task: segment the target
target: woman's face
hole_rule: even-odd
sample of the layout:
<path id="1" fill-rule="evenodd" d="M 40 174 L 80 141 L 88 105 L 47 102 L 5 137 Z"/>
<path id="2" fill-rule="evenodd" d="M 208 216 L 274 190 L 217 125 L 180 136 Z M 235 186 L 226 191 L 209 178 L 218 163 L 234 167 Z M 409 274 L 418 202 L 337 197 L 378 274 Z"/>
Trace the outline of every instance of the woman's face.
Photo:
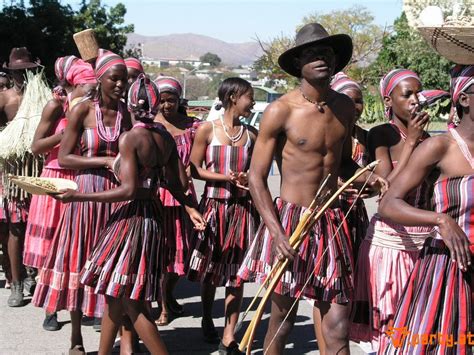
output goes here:
<path id="1" fill-rule="evenodd" d="M 414 78 L 408 78 L 403 80 L 397 85 L 389 96 L 384 98 L 385 104 L 389 107 L 391 107 L 394 115 L 404 122 L 408 122 L 416 108 L 419 103 L 418 97 L 418 93 L 422 90 L 421 83 Z"/>
<path id="2" fill-rule="evenodd" d="M 253 95 L 254 95 L 254 92 L 252 88 L 249 88 L 246 92 L 237 98 L 235 102 L 235 107 L 239 116 L 248 117 L 252 114 L 252 110 L 255 103 Z"/>
<path id="3" fill-rule="evenodd" d="M 122 65 L 116 65 L 108 69 L 103 76 L 100 81 L 101 85 L 101 89 L 103 96 L 105 96 L 115 100 L 119 100 L 122 97 L 127 86 L 127 80 L 128 76 L 126 67 Z"/>
<path id="4" fill-rule="evenodd" d="M 137 80 L 138 76 L 142 73 L 140 71 L 134 68 L 127 68 L 128 78 L 128 84 L 130 85 Z"/>
<path id="5" fill-rule="evenodd" d="M 348 96 L 352 99 L 355 105 L 355 109 L 356 113 L 355 121 L 354 124 L 360 118 L 363 111 L 364 106 L 363 97 L 361 91 L 356 89 L 350 88 L 343 91 L 341 92 Z"/>
<path id="6" fill-rule="evenodd" d="M 159 109 L 163 116 L 167 119 L 172 117 L 177 114 L 179 106 L 179 98 L 176 94 L 168 92 L 162 92 L 164 93 L 160 93 L 160 102 Z"/>

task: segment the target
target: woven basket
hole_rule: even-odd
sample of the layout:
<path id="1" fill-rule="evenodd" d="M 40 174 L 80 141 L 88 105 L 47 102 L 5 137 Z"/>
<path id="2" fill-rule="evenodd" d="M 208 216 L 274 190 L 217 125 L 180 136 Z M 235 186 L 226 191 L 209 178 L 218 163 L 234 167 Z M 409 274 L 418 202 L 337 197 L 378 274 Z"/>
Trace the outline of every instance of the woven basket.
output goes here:
<path id="1" fill-rule="evenodd" d="M 418 29 L 424 38 L 440 55 L 457 64 L 470 65 L 474 65 L 474 26 L 463 27 L 444 26 L 442 27 L 418 27 Z"/>
<path id="2" fill-rule="evenodd" d="M 18 176 L 9 174 L 8 177 L 10 181 L 14 183 L 22 189 L 26 191 L 31 194 L 37 195 L 58 194 L 63 190 L 70 189 L 77 190 L 78 186 L 73 180 L 58 178 L 49 178 L 22 176 Z M 46 183 L 49 185 L 42 185 Z"/>

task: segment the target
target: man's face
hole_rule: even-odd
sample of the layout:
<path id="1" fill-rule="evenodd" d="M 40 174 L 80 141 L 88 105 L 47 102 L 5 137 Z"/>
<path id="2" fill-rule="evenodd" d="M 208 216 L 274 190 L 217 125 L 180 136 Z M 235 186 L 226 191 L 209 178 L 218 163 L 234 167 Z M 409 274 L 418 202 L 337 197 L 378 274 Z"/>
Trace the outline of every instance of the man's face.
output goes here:
<path id="1" fill-rule="evenodd" d="M 10 74 L 16 86 L 21 87 L 24 83 L 26 74 L 26 70 L 24 69 L 20 69 L 18 70 L 11 70 Z"/>
<path id="2" fill-rule="evenodd" d="M 334 72 L 336 59 L 334 51 L 331 47 L 322 45 L 315 46 L 306 48 L 304 48 L 299 57 L 299 63 L 301 70 L 301 76 L 306 79 L 310 80 L 312 79 L 321 80 L 328 79 L 332 76 Z"/>

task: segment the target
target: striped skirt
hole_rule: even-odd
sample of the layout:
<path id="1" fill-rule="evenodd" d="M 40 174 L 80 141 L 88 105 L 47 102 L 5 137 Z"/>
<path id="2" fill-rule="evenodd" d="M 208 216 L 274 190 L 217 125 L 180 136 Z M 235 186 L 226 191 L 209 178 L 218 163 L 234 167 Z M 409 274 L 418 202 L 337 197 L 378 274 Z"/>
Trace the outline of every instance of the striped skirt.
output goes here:
<path id="1" fill-rule="evenodd" d="M 96 294 L 92 288 L 80 284 L 80 273 L 95 245 L 103 228 L 110 217 L 112 205 L 108 203 L 90 202 L 73 202 L 67 204 L 59 223 L 48 254 L 42 269 L 39 273 L 39 281 L 32 302 L 35 306 L 44 308 L 49 313 L 61 310 L 76 311 L 81 311 L 87 316 L 101 317 L 103 311 L 104 297 Z M 116 187 L 117 183 L 112 172 L 105 169 L 89 169 L 79 171 L 75 179 L 79 191 L 87 193 L 102 191 Z"/>
<path id="2" fill-rule="evenodd" d="M 154 301 L 158 299 L 159 291 L 159 282 L 163 268 L 162 251 L 162 232 L 160 216 L 161 212 L 161 202 L 157 199 L 150 199 L 127 201 L 114 204 L 113 212 L 104 229 L 91 256 L 86 263 L 81 275 L 81 283 L 93 288 L 95 293 L 102 294 L 117 298 L 126 298 L 137 300 Z"/>
<path id="3" fill-rule="evenodd" d="M 27 222 L 28 218 L 28 213 L 30 201 L 29 199 L 21 201 L 17 201 L 16 199 L 7 199 L 2 197 L 0 201 L 0 222 L 7 223 L 13 223 L 11 224 L 19 223 L 23 223 Z"/>
<path id="4" fill-rule="evenodd" d="M 387 340 L 385 333 L 388 326 L 392 324 L 398 303 L 425 241 L 432 231 L 432 227 L 406 227 L 384 219 L 376 214 L 371 220 L 366 237 L 362 243 L 358 254 L 359 258 L 356 267 L 355 290 L 352 313 L 351 340 L 356 341 L 371 342 L 373 350 L 377 351 Z"/>
<path id="5" fill-rule="evenodd" d="M 46 195 L 33 195 L 31 201 L 30 205 L 28 221 L 25 234 L 25 239 L 23 257 L 23 264 L 27 266 L 39 269 L 43 266 L 46 256 L 49 251 L 51 242 L 53 238 L 62 213 L 65 209 L 66 205 L 55 199 Z M 43 168 L 41 177 L 54 178 L 63 178 L 73 180 L 76 172 L 72 170 L 54 169 Z"/>
<path id="6" fill-rule="evenodd" d="M 193 227 L 188 215 L 183 206 L 165 206 L 163 209 L 163 225 L 164 247 L 164 259 L 165 271 L 169 273 L 175 273 L 181 276 L 186 274 L 185 264 L 188 256 L 190 238 Z"/>
<path id="7" fill-rule="evenodd" d="M 390 340 L 387 347 L 381 349 L 380 353 L 389 354 L 472 354 L 474 342 L 474 318 L 473 314 L 474 270 L 473 266 L 466 272 L 462 272 L 450 257 L 450 252 L 441 239 L 429 239 L 426 244 L 418 259 L 399 303 L 394 321 L 393 329 L 389 330 Z"/>
<path id="8" fill-rule="evenodd" d="M 347 223 L 343 222 L 343 214 L 341 209 L 329 209 L 312 229 L 298 251 L 298 255 L 290 265 L 275 289 L 276 293 L 289 296 L 293 298 L 303 296 L 316 300 L 345 304 L 351 300 L 353 288 L 352 273 L 353 268 L 352 245 Z M 272 244 L 272 238 L 266 226 L 262 223 L 255 239 L 249 250 L 239 271 L 239 277 L 244 280 L 264 283 L 276 259 Z M 306 208 L 277 199 L 276 204 L 276 211 L 288 237 L 295 229 Z M 306 280 L 310 280 L 308 285 L 303 289 Z M 341 226 L 340 230 L 336 233 L 339 226 Z"/>
<path id="9" fill-rule="evenodd" d="M 194 245 L 190 252 L 190 258 L 188 268 L 188 279 L 218 286 L 235 287 L 240 285 L 237 275 L 238 270 L 241 265 L 247 250 L 253 240 L 260 221 L 258 213 L 251 199 L 245 198 L 223 200 L 225 199 L 202 198 L 200 205 L 200 210 L 207 222 L 207 227 L 204 232 L 196 233 L 194 237 Z"/>
<path id="10" fill-rule="evenodd" d="M 347 221 L 352 239 L 352 243 L 354 256 L 354 262 L 357 263 L 357 259 L 360 246 L 362 242 L 365 237 L 369 224 L 369 220 L 366 208 L 363 199 L 358 199 L 355 204 L 352 208 L 347 216 L 346 221 Z M 351 207 L 354 200 L 347 198 L 342 194 L 340 198 L 340 204 L 342 210 L 345 216 L 347 212 Z"/>

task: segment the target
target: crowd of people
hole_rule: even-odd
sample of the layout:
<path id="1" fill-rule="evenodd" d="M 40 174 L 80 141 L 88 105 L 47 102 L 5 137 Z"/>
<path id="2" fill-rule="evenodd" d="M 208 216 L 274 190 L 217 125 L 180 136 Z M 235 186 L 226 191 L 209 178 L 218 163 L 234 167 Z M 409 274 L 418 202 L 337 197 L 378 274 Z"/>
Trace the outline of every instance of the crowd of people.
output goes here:
<path id="1" fill-rule="evenodd" d="M 254 102 L 252 84 L 238 77 L 224 79 L 217 93 L 223 113 L 214 121 L 201 121 L 187 114 L 179 79 L 161 76 L 152 81 L 137 58 L 125 58 L 102 48 L 93 64 L 71 55 L 57 58 L 54 69 L 57 81 L 52 98 L 45 106 L 30 151 L 45 158 L 41 176 L 74 180 L 78 187 L 52 195 L 33 195 L 28 201 L 2 196 L 0 207 L 0 229 L 6 287 L 11 289 L 8 306 L 24 306 L 24 293 L 32 293 L 32 305 L 45 309 L 44 330 L 59 330 L 57 311 L 69 310 L 72 328 L 69 355 L 86 353 L 81 332 L 82 317 L 94 317 L 101 334 L 98 354 L 110 354 L 119 330 L 121 353 L 134 353 L 140 338 L 152 355 L 168 353 L 157 327 L 169 324 L 172 314 L 181 315 L 184 309 L 173 293 L 180 276 L 201 283 L 203 341 L 218 345 L 219 354 L 240 354 L 237 332 L 245 282 L 266 283 L 276 262 L 288 259 L 290 263 L 271 296 L 271 314 L 264 344 L 265 353 L 282 354 L 296 318 L 298 298 L 304 297 L 312 302 L 315 334 L 321 354 L 349 354 L 349 340 L 368 343 L 379 354 L 473 354 L 474 270 L 471 259 L 474 252 L 473 202 L 474 134 L 474 66 L 455 66 L 451 72 L 451 95 L 454 119 L 446 133 L 431 137 L 425 129 L 430 117 L 421 107 L 422 80 L 413 70 L 395 68 L 380 78 L 380 94 L 386 109 L 386 122 L 366 131 L 356 123 L 364 109 L 362 86 L 342 72 L 352 57 L 352 39 L 346 34 L 331 35 L 319 24 L 311 23 L 298 30 L 294 46 L 278 57 L 282 70 L 300 79 L 300 85 L 267 106 L 258 131 L 240 120 L 251 115 Z M 12 49 L 6 70 L 0 73 L 0 122 L 3 127 L 14 120 L 26 88 L 25 73 L 39 67 L 25 47 Z M 323 183 L 325 191 L 334 191 L 361 168 L 377 160 L 375 171 L 366 171 L 321 215 L 296 251 L 288 240 Z M 224 330 L 220 335 L 211 316 L 217 287 L 225 286 Z M 280 195 L 273 200 L 266 180 L 275 159 L 281 175 Z M 379 211 L 369 220 L 363 199 L 379 195 Z M 199 199 L 193 185 L 193 178 L 205 181 L 204 193 Z M 152 319 L 152 302 L 158 302 L 159 318 Z M 427 338 L 414 344 L 410 334 Z M 449 345 L 443 337 L 451 337 L 459 341 Z"/>

